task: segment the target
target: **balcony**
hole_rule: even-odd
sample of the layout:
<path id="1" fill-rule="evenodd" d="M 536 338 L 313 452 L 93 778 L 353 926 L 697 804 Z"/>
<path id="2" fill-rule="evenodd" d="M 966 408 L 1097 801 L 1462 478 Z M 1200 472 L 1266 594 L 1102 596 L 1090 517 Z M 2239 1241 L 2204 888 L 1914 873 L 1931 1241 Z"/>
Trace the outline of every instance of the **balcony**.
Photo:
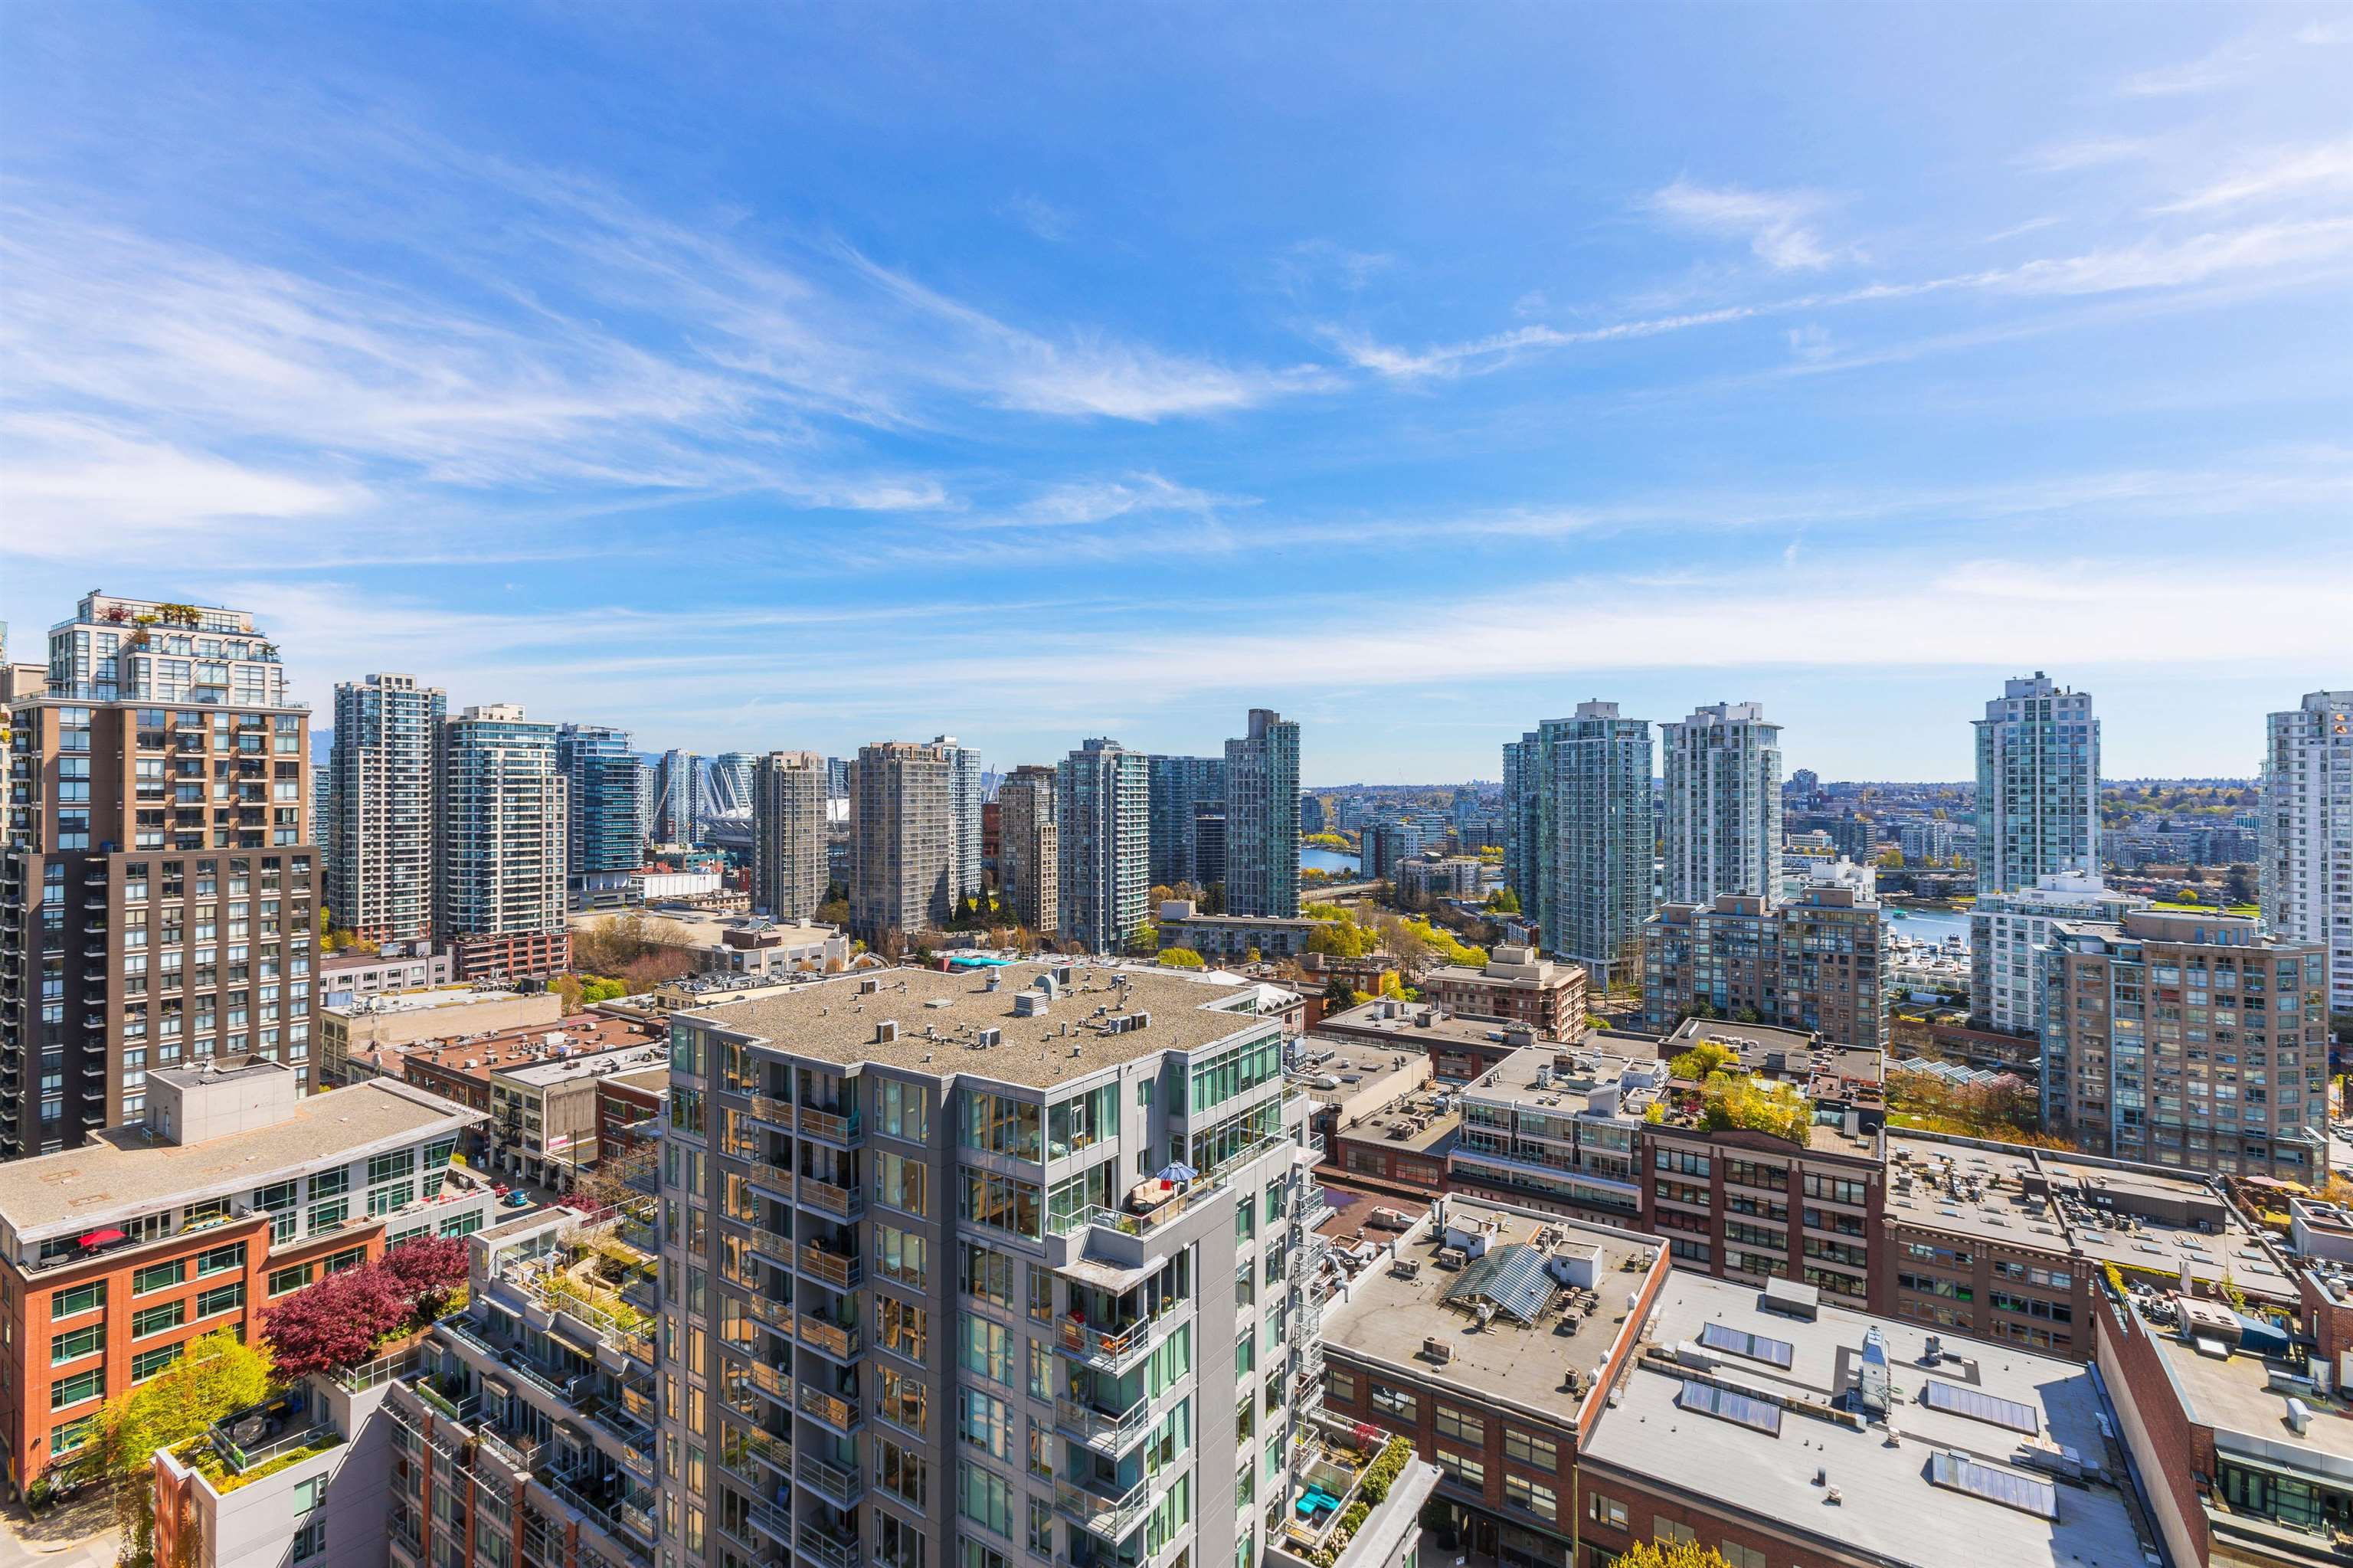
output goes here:
<path id="1" fill-rule="evenodd" d="M 1098 1327 L 1066 1319 L 1060 1323 L 1058 1348 L 1060 1352 L 1097 1370 L 1116 1372 L 1133 1365 L 1192 1308 L 1189 1299 L 1170 1300 L 1150 1318 L 1120 1326 Z"/>
<path id="2" fill-rule="evenodd" d="M 844 1219 L 855 1218 L 862 1213 L 864 1196 L 860 1191 L 805 1176 L 798 1181 L 798 1199 L 803 1204 Z"/>
<path id="3" fill-rule="evenodd" d="M 798 1250 L 799 1271 L 843 1291 L 855 1287 L 862 1279 L 862 1260 L 856 1256 L 847 1256 L 821 1249 L 811 1244 L 803 1243 Z"/>
<path id="4" fill-rule="evenodd" d="M 1059 1512 L 1107 1541 L 1117 1542 L 1143 1518 L 1151 1507 L 1153 1477 L 1145 1477 L 1123 1491 L 1113 1492 L 1112 1482 L 1057 1480 L 1056 1506 Z"/>
<path id="5" fill-rule="evenodd" d="M 804 1521 L 799 1525 L 795 1541 L 796 1548 L 803 1554 L 828 1568 L 860 1568 L 862 1553 L 858 1537 L 839 1537 L 812 1521 Z"/>
<path id="6" fill-rule="evenodd" d="M 799 1340 L 835 1359 L 846 1361 L 854 1359 L 860 1350 L 861 1337 L 859 1328 L 838 1325 L 805 1313 L 798 1319 L 797 1327 Z"/>
<path id="7" fill-rule="evenodd" d="M 765 1295 L 755 1294 L 747 1298 L 744 1304 L 749 1316 L 788 1338 L 794 1333 L 796 1314 L 789 1305 Z"/>
<path id="8" fill-rule="evenodd" d="M 803 1383 L 797 1385 L 795 1401 L 799 1411 L 843 1436 L 852 1436 L 862 1424 L 862 1411 L 857 1404 L 829 1393 L 813 1385 Z"/>
<path id="9" fill-rule="evenodd" d="M 1059 1396 L 1055 1402 L 1057 1428 L 1067 1436 L 1099 1454 L 1113 1457 L 1127 1451 L 1149 1434 L 1155 1417 L 1192 1389 L 1190 1377 L 1174 1383 L 1158 1396 L 1139 1398 L 1133 1405 L 1119 1413 L 1106 1413 L 1083 1401 Z"/>
<path id="10" fill-rule="evenodd" d="M 749 1180 L 753 1185 L 780 1202 L 790 1202 L 794 1193 L 793 1173 L 786 1168 L 758 1160 L 750 1160 Z"/>
<path id="11" fill-rule="evenodd" d="M 797 1126 L 801 1135 L 844 1149 L 855 1148 L 861 1139 L 862 1129 L 859 1117 L 854 1112 L 847 1114 L 814 1107 L 803 1107 L 798 1109 Z"/>
<path id="12" fill-rule="evenodd" d="M 793 1110 L 786 1101 L 769 1096 L 754 1094 L 747 1097 L 749 1115 L 755 1121 L 788 1133 L 794 1129 Z"/>
<path id="13" fill-rule="evenodd" d="M 854 1465 L 847 1467 L 820 1459 L 813 1455 L 802 1454 L 797 1458 L 796 1476 L 799 1482 L 836 1506 L 846 1510 L 854 1507 L 863 1493 L 862 1468 Z"/>
<path id="14" fill-rule="evenodd" d="M 744 1511 L 747 1521 L 780 1546 L 789 1548 L 793 1539 L 791 1521 L 783 1510 L 768 1503 L 755 1499 L 744 1499 Z"/>

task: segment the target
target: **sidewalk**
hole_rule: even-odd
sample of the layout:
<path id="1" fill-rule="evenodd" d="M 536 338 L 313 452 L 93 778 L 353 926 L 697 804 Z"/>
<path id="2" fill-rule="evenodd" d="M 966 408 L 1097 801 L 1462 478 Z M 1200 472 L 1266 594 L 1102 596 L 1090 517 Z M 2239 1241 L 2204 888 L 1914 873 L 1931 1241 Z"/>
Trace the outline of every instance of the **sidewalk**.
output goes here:
<path id="1" fill-rule="evenodd" d="M 0 1568 L 20 1568 L 26 1564 L 42 1564 L 46 1568 L 112 1568 L 119 1555 L 119 1543 L 110 1497 L 101 1489 L 94 1489 L 69 1503 L 31 1517 L 20 1504 L 0 1505 Z"/>

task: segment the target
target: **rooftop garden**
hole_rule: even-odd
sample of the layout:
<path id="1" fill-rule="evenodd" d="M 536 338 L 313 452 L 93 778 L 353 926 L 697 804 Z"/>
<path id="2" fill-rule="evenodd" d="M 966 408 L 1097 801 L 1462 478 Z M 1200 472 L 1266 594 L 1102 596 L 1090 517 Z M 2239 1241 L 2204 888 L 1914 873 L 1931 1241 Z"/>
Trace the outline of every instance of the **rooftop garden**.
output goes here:
<path id="1" fill-rule="evenodd" d="M 1802 1147 L 1808 1140 L 1814 1113 L 1813 1104 L 1795 1086 L 1762 1080 L 1741 1066 L 1736 1054 L 1718 1042 L 1704 1040 L 1669 1061 L 1669 1070 L 1675 1086 L 1668 1091 L 1677 1118 L 1708 1131 L 1736 1129 L 1766 1132 Z M 1667 1099 L 1652 1104 L 1645 1117 L 1653 1122 L 1671 1119 Z"/>

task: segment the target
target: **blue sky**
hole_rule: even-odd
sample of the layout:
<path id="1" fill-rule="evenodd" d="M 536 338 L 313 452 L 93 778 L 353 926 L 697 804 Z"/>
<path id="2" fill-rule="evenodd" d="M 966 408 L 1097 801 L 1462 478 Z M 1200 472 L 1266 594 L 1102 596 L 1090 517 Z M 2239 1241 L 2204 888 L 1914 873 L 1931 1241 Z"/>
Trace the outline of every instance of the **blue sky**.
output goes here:
<path id="1" fill-rule="evenodd" d="M 252 606 L 279 634 L 306 697 L 373 669 L 410 670 L 473 700 L 634 727 L 641 747 L 849 748 L 865 739 L 956 732 L 997 766 L 1051 758 L 1093 733 L 1152 749 L 1213 749 L 1255 704 L 1301 717 L 1311 780 L 1493 778 L 1500 741 L 1597 694 L 1662 721 L 1705 701 L 1758 699 L 1785 725 L 1787 761 L 1836 777 L 1960 778 L 1970 717 L 2004 674 L 2041 667 L 2099 696 L 2112 776 L 2252 771 L 2263 712 L 2353 679 L 2353 10 L 2243 6 L 850 7 L 18 4 L 7 7 L 0 71 L 0 602 L 20 658 L 88 587 Z"/>

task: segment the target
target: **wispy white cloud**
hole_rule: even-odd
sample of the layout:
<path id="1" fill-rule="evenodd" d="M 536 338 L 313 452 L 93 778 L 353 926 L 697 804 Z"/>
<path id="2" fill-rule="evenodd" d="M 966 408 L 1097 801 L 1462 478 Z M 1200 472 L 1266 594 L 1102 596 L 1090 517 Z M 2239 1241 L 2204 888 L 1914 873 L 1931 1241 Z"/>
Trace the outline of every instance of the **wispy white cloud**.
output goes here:
<path id="1" fill-rule="evenodd" d="M 307 479 L 185 450 L 90 418 L 27 413 L 0 416 L 0 514 L 6 517 L 8 547 L 27 556 L 67 561 L 155 547 L 187 523 L 307 524 L 355 511 L 369 499 L 364 486 Z"/>
<path id="2" fill-rule="evenodd" d="M 2204 92 L 2236 84 L 2250 77 L 2262 58 L 2253 41 L 2242 39 L 2227 43 L 2193 60 L 2147 69 L 2127 76 L 2116 88 L 2121 96 L 2135 98 L 2179 96 Z"/>
<path id="3" fill-rule="evenodd" d="M 1819 270 L 1829 265 L 1834 256 L 1818 235 L 1815 220 L 1828 204 L 1820 194 L 1806 191 L 1763 191 L 1727 186 L 1704 186 L 1681 178 L 1649 196 L 1644 209 L 1677 228 L 1744 240 L 1759 259 L 1776 270 Z"/>
<path id="4" fill-rule="evenodd" d="M 2353 136 L 2315 145 L 2274 149 L 2260 158 L 2249 162 L 2226 177 L 2153 209 L 2165 214 L 2201 211 L 2260 199 L 2353 191 Z"/>
<path id="5" fill-rule="evenodd" d="M 2153 155 L 2159 144 L 2155 138 L 2116 135 L 2094 135 L 2045 144 L 2021 155 L 2015 162 L 2021 167 L 2037 172 L 2064 173 L 2141 160 Z"/>
<path id="6" fill-rule="evenodd" d="M 1950 293 L 2014 296 L 2084 295 L 2185 288 L 2226 278 L 2254 278 L 2323 264 L 2339 268 L 2353 258 L 2353 218 L 2326 218 L 2296 223 L 2271 223 L 2030 260 L 2014 266 L 1915 281 L 1878 282 L 1850 289 L 1569 329 L 1535 324 L 1449 344 L 1409 349 L 1380 342 L 1356 329 L 1326 325 L 1322 334 L 1352 365 L 1398 379 L 1482 374 L 1498 370 L 1530 354 L 1656 336 L 1767 318 Z"/>
<path id="7" fill-rule="evenodd" d="M 1009 513 L 991 520 L 1003 524 L 1050 528 L 1086 526 L 1139 514 L 1175 513 L 1205 513 L 1219 507 L 1256 504 L 1252 498 L 1223 496 L 1171 482 L 1157 472 L 1138 471 L 1115 479 L 1074 482 L 1052 486 Z"/>
<path id="8" fill-rule="evenodd" d="M 1071 214 L 1031 193 L 1018 193 L 999 204 L 998 212 L 1039 239 L 1057 244 L 1068 241 L 1075 231 L 1075 219 Z"/>

